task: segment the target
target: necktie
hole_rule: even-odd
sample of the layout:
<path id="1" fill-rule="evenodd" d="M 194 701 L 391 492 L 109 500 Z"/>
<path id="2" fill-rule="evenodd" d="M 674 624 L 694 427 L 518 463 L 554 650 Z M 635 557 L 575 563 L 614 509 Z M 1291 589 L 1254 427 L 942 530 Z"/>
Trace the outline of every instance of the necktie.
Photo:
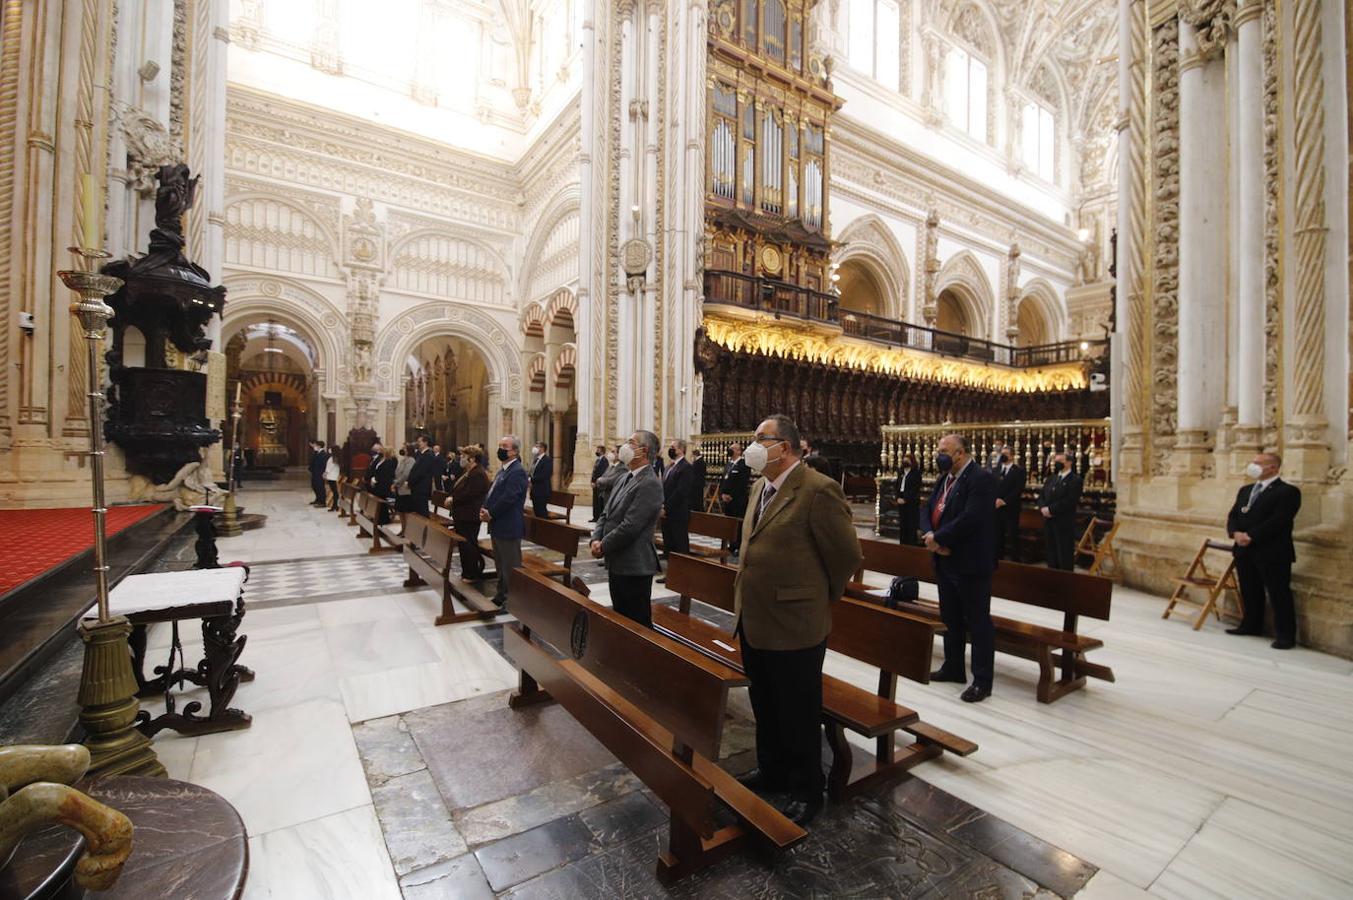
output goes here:
<path id="1" fill-rule="evenodd" d="M 762 493 L 756 516 L 753 525 L 755 526 L 760 520 L 776 492 L 774 486 L 768 483 Z"/>
<path id="2" fill-rule="evenodd" d="M 1252 491 L 1246 509 L 1253 508 L 1254 504 L 1264 488 L 1263 483 L 1256 482 L 1252 489 Z"/>
<path id="3" fill-rule="evenodd" d="M 947 497 L 952 487 L 954 480 L 954 475 L 948 475 L 938 503 L 934 507 L 931 514 L 932 524 L 932 529 L 938 528 L 940 523 L 947 500 Z"/>

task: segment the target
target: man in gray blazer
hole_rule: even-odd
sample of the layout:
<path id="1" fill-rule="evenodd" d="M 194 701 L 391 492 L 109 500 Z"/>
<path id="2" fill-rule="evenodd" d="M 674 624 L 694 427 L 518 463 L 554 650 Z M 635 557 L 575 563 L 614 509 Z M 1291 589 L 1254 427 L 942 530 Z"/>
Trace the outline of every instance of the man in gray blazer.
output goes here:
<path id="1" fill-rule="evenodd" d="M 639 623 L 651 627 L 652 578 L 660 570 L 652 535 L 663 504 L 663 484 L 651 466 L 659 451 L 659 440 L 653 432 L 637 430 L 620 449 L 619 460 L 629 471 L 615 484 L 595 526 L 590 544 L 592 557 L 606 559 L 611 602 L 615 610 Z"/>

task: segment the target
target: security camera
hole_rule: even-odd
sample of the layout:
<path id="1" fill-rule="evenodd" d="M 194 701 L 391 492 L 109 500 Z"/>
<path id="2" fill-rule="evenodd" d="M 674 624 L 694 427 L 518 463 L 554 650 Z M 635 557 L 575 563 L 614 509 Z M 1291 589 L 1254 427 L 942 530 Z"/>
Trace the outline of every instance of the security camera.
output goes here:
<path id="1" fill-rule="evenodd" d="M 30 336 L 36 331 L 36 321 L 33 313 L 24 311 L 18 312 L 18 325 L 20 329 Z"/>

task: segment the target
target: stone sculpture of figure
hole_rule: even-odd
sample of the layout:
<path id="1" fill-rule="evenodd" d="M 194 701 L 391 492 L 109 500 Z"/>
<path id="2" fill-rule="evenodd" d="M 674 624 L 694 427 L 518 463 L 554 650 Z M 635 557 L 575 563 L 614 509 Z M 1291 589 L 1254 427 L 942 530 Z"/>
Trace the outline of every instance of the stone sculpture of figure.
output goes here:
<path id="1" fill-rule="evenodd" d="M 132 849 L 133 825 L 126 816 L 69 786 L 85 774 L 90 762 L 89 750 L 81 744 L 61 746 L 14 745 L 0 748 L 0 870 L 6 866 L 23 838 L 52 824 L 61 824 L 79 831 L 86 841 L 75 869 L 76 885 L 94 891 L 108 890 L 115 884 Z"/>
<path id="2" fill-rule="evenodd" d="M 214 505 L 218 498 L 223 498 L 225 492 L 217 486 L 211 468 L 203 458 L 184 464 L 169 482 L 157 485 L 145 485 L 139 492 L 133 489 L 133 496 L 137 499 L 147 499 L 158 502 L 173 502 L 177 511 L 186 511 L 192 506 L 201 504 Z"/>
<path id="3" fill-rule="evenodd" d="M 156 191 L 156 228 L 165 234 L 177 237 L 177 242 L 181 247 L 184 242 L 182 235 L 182 217 L 193 204 L 199 177 L 190 177 L 190 171 L 187 165 L 179 163 L 160 167 L 158 177 L 159 184 Z"/>

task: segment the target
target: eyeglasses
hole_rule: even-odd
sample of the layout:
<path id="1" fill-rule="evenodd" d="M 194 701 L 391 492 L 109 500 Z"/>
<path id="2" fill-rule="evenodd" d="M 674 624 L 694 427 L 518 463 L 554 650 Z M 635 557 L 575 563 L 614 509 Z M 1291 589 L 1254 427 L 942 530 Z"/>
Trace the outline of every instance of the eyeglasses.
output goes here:
<path id="1" fill-rule="evenodd" d="M 776 443 L 783 441 L 784 439 L 777 435 L 765 435 L 757 434 L 754 438 L 754 442 L 759 443 L 763 443 L 767 442 Z"/>

